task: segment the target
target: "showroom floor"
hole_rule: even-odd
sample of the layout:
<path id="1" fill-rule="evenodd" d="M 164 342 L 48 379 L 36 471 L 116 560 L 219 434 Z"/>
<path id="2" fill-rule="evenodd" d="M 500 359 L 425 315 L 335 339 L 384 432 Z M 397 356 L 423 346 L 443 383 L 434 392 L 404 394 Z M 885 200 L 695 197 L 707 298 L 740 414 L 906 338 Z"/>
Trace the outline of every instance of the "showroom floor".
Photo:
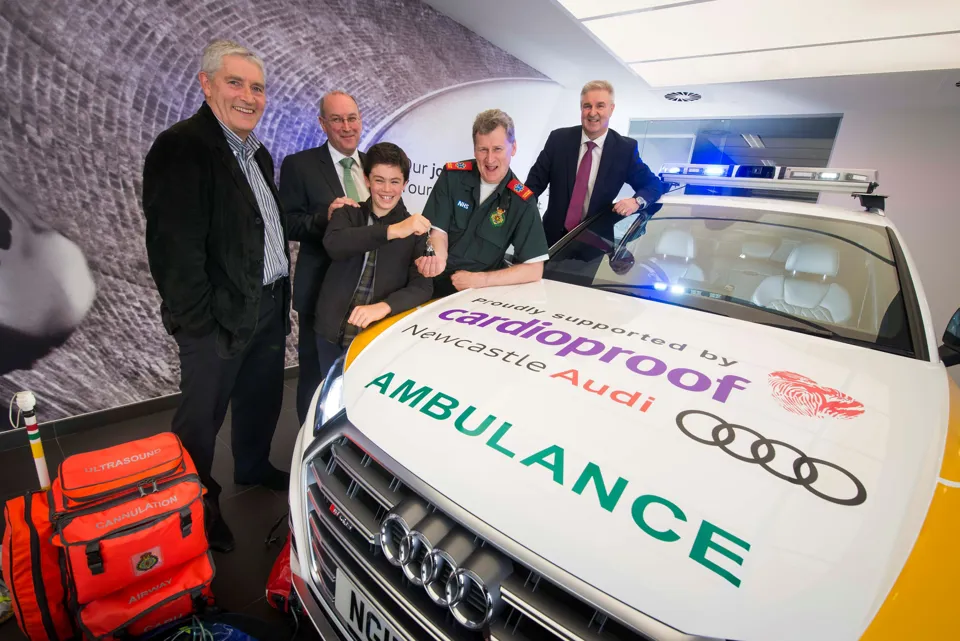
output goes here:
<path id="1" fill-rule="evenodd" d="M 214 475 L 222 485 L 221 509 L 236 538 L 236 549 L 229 554 L 214 553 L 216 572 L 213 588 L 219 606 L 226 611 L 241 613 L 281 625 L 289 625 L 293 635 L 292 620 L 268 605 L 265 599 L 266 580 L 280 549 L 280 544 L 267 548 L 264 541 L 271 527 L 287 510 L 287 494 L 260 487 L 237 487 L 232 484 L 232 461 L 230 451 L 230 418 L 229 414 L 219 435 L 214 463 Z M 137 419 L 113 424 L 44 441 L 45 454 L 52 476 L 64 457 L 79 452 L 103 448 L 168 430 L 173 412 L 169 410 Z M 36 474 L 29 447 L 0 452 L 0 500 L 37 488 Z M 272 447 L 271 461 L 278 468 L 289 471 L 291 457 L 299 427 L 295 410 L 295 391 L 297 379 L 286 379 L 283 409 Z M 18 641 L 24 638 L 12 619 L 0 625 L 0 641 Z M 297 639 L 314 640 L 319 638 L 309 622 L 302 622 Z M 287 529 L 285 521 L 279 532 L 285 537 Z"/>

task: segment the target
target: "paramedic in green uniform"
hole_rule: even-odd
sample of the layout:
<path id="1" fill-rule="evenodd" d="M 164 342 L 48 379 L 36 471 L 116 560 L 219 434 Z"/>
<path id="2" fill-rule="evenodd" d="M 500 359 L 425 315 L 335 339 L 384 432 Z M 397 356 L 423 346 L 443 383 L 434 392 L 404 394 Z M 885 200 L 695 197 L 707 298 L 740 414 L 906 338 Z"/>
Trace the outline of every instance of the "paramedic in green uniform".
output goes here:
<path id="1" fill-rule="evenodd" d="M 548 259 L 548 247 L 536 199 L 532 191 L 519 181 L 508 165 L 516 152 L 515 126 L 510 116 L 496 108 L 479 113 L 473 124 L 474 160 L 448 163 L 440 174 L 422 213 L 432 224 L 430 239 L 436 255 L 421 257 L 415 262 L 424 277 L 434 277 L 434 296 L 441 297 L 465 289 L 525 283 L 542 279 L 544 261 Z M 513 245 L 513 265 L 505 263 L 506 250 Z"/>

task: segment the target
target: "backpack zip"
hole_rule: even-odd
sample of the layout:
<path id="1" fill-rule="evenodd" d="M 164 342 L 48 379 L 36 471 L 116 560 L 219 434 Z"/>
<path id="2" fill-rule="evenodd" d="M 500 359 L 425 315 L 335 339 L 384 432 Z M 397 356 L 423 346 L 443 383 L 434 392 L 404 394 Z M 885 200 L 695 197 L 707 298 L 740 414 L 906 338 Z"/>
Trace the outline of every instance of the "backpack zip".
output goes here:
<path id="1" fill-rule="evenodd" d="M 55 531 L 59 534 L 71 522 L 76 518 L 94 513 L 117 506 L 129 501 L 131 497 L 129 494 L 113 500 L 102 503 L 80 510 L 67 512 L 56 522 Z M 156 485 L 156 489 L 153 493 L 158 492 L 163 489 L 167 489 L 183 481 L 197 481 L 199 485 L 200 480 L 198 475 L 191 474 L 166 481 Z M 201 485 L 201 498 L 202 496 L 202 483 Z"/>
<path id="2" fill-rule="evenodd" d="M 138 523 L 129 525 L 105 535 L 97 538 L 84 541 L 63 542 L 65 546 L 70 547 L 85 545 L 95 542 L 117 537 L 127 535 L 152 526 L 158 522 L 164 520 L 172 515 L 177 515 L 185 510 L 189 510 L 193 504 L 202 499 L 202 495 L 199 495 L 180 508 L 175 510 L 171 510 L 152 516 L 148 520 Z M 61 540 L 64 538 L 61 533 Z"/>
<path id="3" fill-rule="evenodd" d="M 34 593 L 36 597 L 44 629 L 50 641 L 55 641 L 59 638 L 57 634 L 50 615 L 46 592 L 43 582 L 42 569 L 40 554 L 40 541 L 39 534 L 32 520 L 32 497 L 28 496 L 25 502 L 25 519 L 30 535 L 30 545 Z"/>
<path id="4" fill-rule="evenodd" d="M 107 496 L 113 495 L 119 492 L 128 492 L 134 489 L 138 489 L 145 485 L 155 484 L 161 479 L 168 477 L 173 474 L 181 473 L 187 468 L 181 456 L 181 463 L 175 468 L 167 471 L 159 475 L 151 477 L 147 477 L 139 481 L 80 499 L 73 498 L 69 495 L 67 490 L 61 487 L 63 493 L 64 503 L 63 507 L 67 512 L 71 509 L 65 504 L 68 499 L 77 503 L 88 503 Z M 93 486 L 83 486 L 79 488 L 73 488 L 74 491 Z"/>
<path id="5" fill-rule="evenodd" d="M 167 598 L 133 617 L 117 628 L 99 636 L 95 635 L 87 626 L 82 619 L 82 613 L 86 606 L 80 607 L 77 612 L 78 623 L 85 634 L 92 639 L 106 639 L 112 637 L 120 630 L 126 629 L 148 615 L 165 606 L 185 596 L 189 596 L 195 592 L 200 592 L 202 597 L 202 592 L 210 586 L 215 575 L 215 568 L 210 554 L 208 551 L 207 556 L 212 571 L 210 579 L 198 585 L 182 591 Z M 191 607 L 191 613 L 195 609 Z"/>
<path id="6" fill-rule="evenodd" d="M 10 589 L 12 600 L 15 604 L 19 613 L 18 623 L 25 625 L 22 607 L 16 591 L 13 587 L 13 582 L 14 568 L 13 540 L 11 524 L 12 522 L 9 515 L 9 508 L 5 506 L 5 518 L 7 531 L 11 532 L 10 543 L 8 546 L 9 562 L 8 566 L 10 570 L 11 577 L 8 577 L 8 586 Z M 25 501 L 29 496 L 28 494 Z"/>

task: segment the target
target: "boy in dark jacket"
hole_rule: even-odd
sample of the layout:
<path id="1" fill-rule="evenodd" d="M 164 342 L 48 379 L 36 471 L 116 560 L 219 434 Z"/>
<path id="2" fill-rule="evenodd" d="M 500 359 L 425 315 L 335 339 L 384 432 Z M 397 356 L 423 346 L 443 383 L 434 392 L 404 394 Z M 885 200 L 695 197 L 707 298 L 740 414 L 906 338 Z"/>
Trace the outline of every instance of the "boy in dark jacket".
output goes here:
<path id="1" fill-rule="evenodd" d="M 325 233 L 323 244 L 332 261 L 323 281 L 316 308 L 314 325 L 321 368 L 324 374 L 358 333 L 372 323 L 390 315 L 401 313 L 428 301 L 433 293 L 432 279 L 421 276 L 414 261 L 425 254 L 430 222 L 421 215 L 408 213 L 401 198 L 409 177 L 411 163 L 401 148 L 391 143 L 379 143 L 367 150 L 362 169 L 371 196 L 357 207 L 345 206 L 333 212 Z"/>

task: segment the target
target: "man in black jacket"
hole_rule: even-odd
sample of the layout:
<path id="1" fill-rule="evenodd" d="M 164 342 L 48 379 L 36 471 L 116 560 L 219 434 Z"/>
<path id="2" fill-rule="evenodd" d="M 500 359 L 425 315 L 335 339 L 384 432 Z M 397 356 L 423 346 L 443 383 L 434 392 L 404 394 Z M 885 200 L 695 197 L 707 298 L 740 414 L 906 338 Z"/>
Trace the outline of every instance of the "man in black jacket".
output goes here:
<path id="1" fill-rule="evenodd" d="M 298 340 L 299 374 L 297 393 L 297 410 L 300 423 L 305 421 L 310 402 L 326 371 L 321 371 L 316 350 L 314 328 L 314 311 L 318 303 L 320 290 L 330 259 L 323 246 L 324 234 L 333 211 L 345 205 L 357 205 L 369 196 L 363 177 L 362 164 L 365 155 L 357 150 L 363 125 L 361 114 L 355 99 L 344 91 L 334 90 L 324 95 L 320 102 L 319 123 L 329 139 L 323 145 L 286 156 L 281 166 L 279 190 L 291 240 L 300 242 L 293 287 L 293 309 L 297 312 L 299 324 Z"/>
<path id="2" fill-rule="evenodd" d="M 150 269 L 160 294 L 162 323 L 179 345 L 182 397 L 171 426 L 194 461 L 207 491 L 208 537 L 212 549 L 227 552 L 233 548 L 233 536 L 219 512 L 220 485 L 211 477 L 216 438 L 230 402 L 232 406 L 231 450 L 234 456 L 234 481 L 239 484 L 260 484 L 278 490 L 287 489 L 290 476 L 269 464 L 269 451 L 282 404 L 285 337 L 289 332 L 289 259 L 285 226 L 274 185 L 272 157 L 253 133 L 266 105 L 263 63 L 253 52 L 233 42 L 218 39 L 204 49 L 199 79 L 206 100 L 195 115 L 159 134 L 147 155 L 143 173 L 143 205 L 146 217 L 146 244 Z"/>
<path id="3" fill-rule="evenodd" d="M 315 311 L 315 328 L 318 356 L 322 370 L 326 372 L 359 332 L 377 320 L 406 311 L 429 300 L 433 291 L 432 280 L 421 275 L 414 261 L 426 252 L 426 235 L 430 229 L 430 222 L 420 214 L 409 215 L 401 198 L 409 178 L 410 162 L 403 150 L 391 143 L 379 143 L 368 150 L 364 160 L 364 179 L 371 197 L 355 207 L 347 205 L 334 212 L 325 233 L 324 246 L 332 261 L 324 279 Z"/>

